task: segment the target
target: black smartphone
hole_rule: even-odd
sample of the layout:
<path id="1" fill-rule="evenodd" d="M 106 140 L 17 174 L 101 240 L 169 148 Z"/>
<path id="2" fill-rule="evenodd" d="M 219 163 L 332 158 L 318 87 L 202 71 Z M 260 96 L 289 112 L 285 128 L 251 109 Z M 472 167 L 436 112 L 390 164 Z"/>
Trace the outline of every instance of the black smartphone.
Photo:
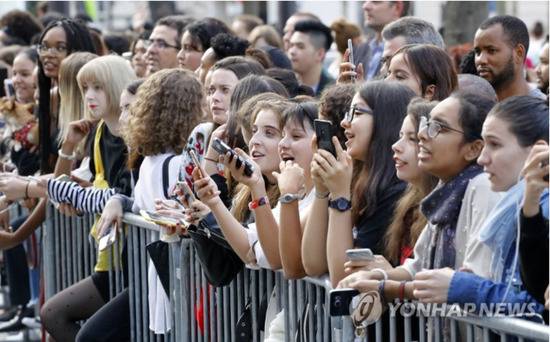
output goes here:
<path id="1" fill-rule="evenodd" d="M 352 302 L 353 297 L 359 295 L 359 291 L 354 289 L 348 288 L 344 288 L 342 289 L 335 289 L 330 291 L 329 296 L 329 310 L 330 316 L 346 316 L 350 315 L 350 305 Z"/>
<path id="2" fill-rule="evenodd" d="M 228 145 L 218 138 L 214 138 L 212 142 L 212 147 L 220 154 L 224 155 L 229 152 L 231 154 L 232 158 L 237 157 L 236 164 L 238 168 L 244 163 L 244 174 L 249 178 L 253 173 L 253 167 L 251 163 L 238 156 L 236 152 L 228 146 Z"/>
<path id="3" fill-rule="evenodd" d="M 332 137 L 335 135 L 333 126 L 331 122 L 325 120 L 315 119 L 314 123 L 317 139 L 317 145 L 319 149 L 325 150 L 329 152 L 336 157 L 336 152 L 335 147 L 332 141 Z"/>

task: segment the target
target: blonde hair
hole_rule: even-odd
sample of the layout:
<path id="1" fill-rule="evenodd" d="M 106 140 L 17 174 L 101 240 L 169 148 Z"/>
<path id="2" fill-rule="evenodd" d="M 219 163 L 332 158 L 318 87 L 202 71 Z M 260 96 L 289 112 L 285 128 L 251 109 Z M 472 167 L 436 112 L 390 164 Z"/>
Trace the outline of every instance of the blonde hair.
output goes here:
<path id="1" fill-rule="evenodd" d="M 251 44 L 251 46 L 256 47 L 256 43 L 262 38 L 270 45 L 279 49 L 283 49 L 283 42 L 281 37 L 274 27 L 267 25 L 262 25 L 256 27 L 250 32 L 248 40 Z"/>
<path id="2" fill-rule="evenodd" d="M 272 110 L 278 117 L 279 128 L 283 128 L 283 113 L 290 104 L 288 100 L 281 96 L 274 93 L 263 93 L 253 97 L 246 101 L 242 108 L 250 108 L 249 125 L 251 128 L 259 112 L 263 110 Z M 248 205 L 252 198 L 250 189 L 242 184 L 239 184 L 236 188 L 231 211 L 234 217 L 240 222 L 244 222 L 247 218 L 249 212 Z M 277 184 L 269 184 L 266 180 L 266 192 L 270 203 L 275 204 L 280 196 L 279 188 Z M 238 115 L 243 115 L 242 110 L 240 110 Z"/>
<path id="3" fill-rule="evenodd" d="M 66 137 L 68 133 L 68 127 L 71 122 L 90 117 L 89 113 L 85 106 L 79 86 L 75 76 L 84 65 L 98 56 L 95 54 L 87 52 L 77 52 L 70 55 L 62 61 L 59 71 L 59 86 L 60 106 L 58 122 L 58 126 L 60 131 L 59 138 L 59 142 L 62 142 Z M 77 149 L 82 153 L 82 145 Z"/>
<path id="4" fill-rule="evenodd" d="M 140 156 L 151 156 L 168 152 L 181 153 L 193 128 L 198 125 L 203 117 L 202 106 L 204 94 L 201 83 L 191 71 L 180 69 L 167 69 L 159 71 L 148 77 L 138 89 L 136 101 L 130 105 L 130 115 L 127 125 L 122 132 L 123 137 L 128 146 L 130 153 L 128 160 L 130 168 L 134 168 Z"/>
<path id="5" fill-rule="evenodd" d="M 104 115 L 112 115 L 120 112 L 119 107 L 121 93 L 129 83 L 137 79 L 134 71 L 127 60 L 119 56 L 113 55 L 109 55 L 96 58 L 85 64 L 77 74 L 77 79 L 83 98 L 85 95 L 83 83 L 95 83 L 99 84 L 105 93 L 108 102 L 107 111 Z"/>

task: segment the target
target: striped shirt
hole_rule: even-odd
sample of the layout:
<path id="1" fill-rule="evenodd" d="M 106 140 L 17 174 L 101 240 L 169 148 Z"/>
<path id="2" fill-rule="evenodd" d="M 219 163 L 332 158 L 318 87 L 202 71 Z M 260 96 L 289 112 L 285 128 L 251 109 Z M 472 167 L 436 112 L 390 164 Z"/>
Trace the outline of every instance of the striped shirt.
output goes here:
<path id="1" fill-rule="evenodd" d="M 115 188 L 100 189 L 92 187 L 87 187 L 85 188 L 74 182 L 61 181 L 53 179 L 49 179 L 47 187 L 48 195 L 51 201 L 55 203 L 66 203 L 71 205 L 79 211 L 89 213 L 94 213 L 98 214 L 102 212 L 107 202 L 116 192 Z"/>

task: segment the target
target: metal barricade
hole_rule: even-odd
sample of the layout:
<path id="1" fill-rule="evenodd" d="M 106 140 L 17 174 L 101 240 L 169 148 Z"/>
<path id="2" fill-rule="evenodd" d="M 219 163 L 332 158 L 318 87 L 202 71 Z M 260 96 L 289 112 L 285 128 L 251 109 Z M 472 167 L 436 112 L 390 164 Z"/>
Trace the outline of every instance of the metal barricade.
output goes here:
<path id="1" fill-rule="evenodd" d="M 157 238 L 158 227 L 143 220 L 140 216 L 125 214 L 124 218 L 127 228 L 126 242 L 131 322 L 131 341 L 237 341 L 239 318 L 250 315 L 249 326 L 240 326 L 251 332 L 250 341 L 261 341 L 264 336 L 258 328 L 264 323 L 257 320 L 262 302 L 269 302 L 269 312 L 277 313 L 284 309 L 283 323 L 284 341 L 350 341 L 355 339 L 354 330 L 349 317 L 328 317 L 328 293 L 331 288 L 328 279 L 306 278 L 298 280 L 285 280 L 282 273 L 263 269 L 245 269 L 226 287 L 214 287 L 208 284 L 191 240 L 187 239 L 170 244 L 170 292 L 173 328 L 163 339 L 149 330 L 147 282 L 148 255 L 145 246 Z M 519 341 L 527 340 L 546 341 L 550 338 L 547 326 L 519 319 L 466 316 L 446 317 L 447 323 L 439 317 L 397 315 L 400 306 L 391 306 L 387 321 L 378 320 L 373 329 L 376 334 L 362 340 L 375 341 L 445 341 L 488 341 L 497 335 L 503 342 L 515 336 Z M 94 219 L 93 215 L 80 218 L 66 218 L 49 206 L 48 213 L 49 218 L 44 235 L 44 261 L 47 298 L 92 273 L 96 255 L 95 244 L 89 244 L 88 233 Z M 110 273 L 112 296 L 124 289 L 123 273 L 116 267 Z M 118 261 L 113 259 L 113 265 L 118 265 Z M 269 326 L 264 326 L 264 331 L 268 331 Z"/>
<path id="2" fill-rule="evenodd" d="M 46 223 L 43 232 L 43 244 L 42 249 L 44 273 L 45 296 L 46 300 L 66 288 L 89 276 L 93 273 L 97 257 L 97 247 L 95 243 L 90 243 L 90 230 L 96 219 L 95 215 L 85 215 L 78 217 L 69 217 L 60 213 L 52 205 L 48 205 Z M 110 258 L 109 285 L 110 299 L 124 289 L 124 275 L 120 266 L 120 254 L 112 251 L 121 250 L 124 239 L 118 239 L 111 249 Z"/>

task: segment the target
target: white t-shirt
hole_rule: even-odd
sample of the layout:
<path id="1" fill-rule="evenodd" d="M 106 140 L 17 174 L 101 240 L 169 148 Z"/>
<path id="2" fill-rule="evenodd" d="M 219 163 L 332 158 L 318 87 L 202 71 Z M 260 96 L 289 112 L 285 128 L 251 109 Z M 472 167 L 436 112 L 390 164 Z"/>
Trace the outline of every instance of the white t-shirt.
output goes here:
<path id="1" fill-rule="evenodd" d="M 268 269 L 272 269 L 266 257 L 260 242 L 259 242 L 256 224 L 252 223 L 248 225 L 247 233 L 249 244 L 251 248 L 253 248 L 252 252 L 254 253 L 256 260 L 256 264 L 247 265 L 248 267 L 253 268 L 259 267 Z M 304 213 L 309 207 L 312 203 L 315 197 L 313 189 L 306 197 L 299 201 L 299 212 Z M 272 210 L 272 212 L 276 222 L 279 223 L 280 213 L 280 206 L 278 202 L 277 204 Z"/>

